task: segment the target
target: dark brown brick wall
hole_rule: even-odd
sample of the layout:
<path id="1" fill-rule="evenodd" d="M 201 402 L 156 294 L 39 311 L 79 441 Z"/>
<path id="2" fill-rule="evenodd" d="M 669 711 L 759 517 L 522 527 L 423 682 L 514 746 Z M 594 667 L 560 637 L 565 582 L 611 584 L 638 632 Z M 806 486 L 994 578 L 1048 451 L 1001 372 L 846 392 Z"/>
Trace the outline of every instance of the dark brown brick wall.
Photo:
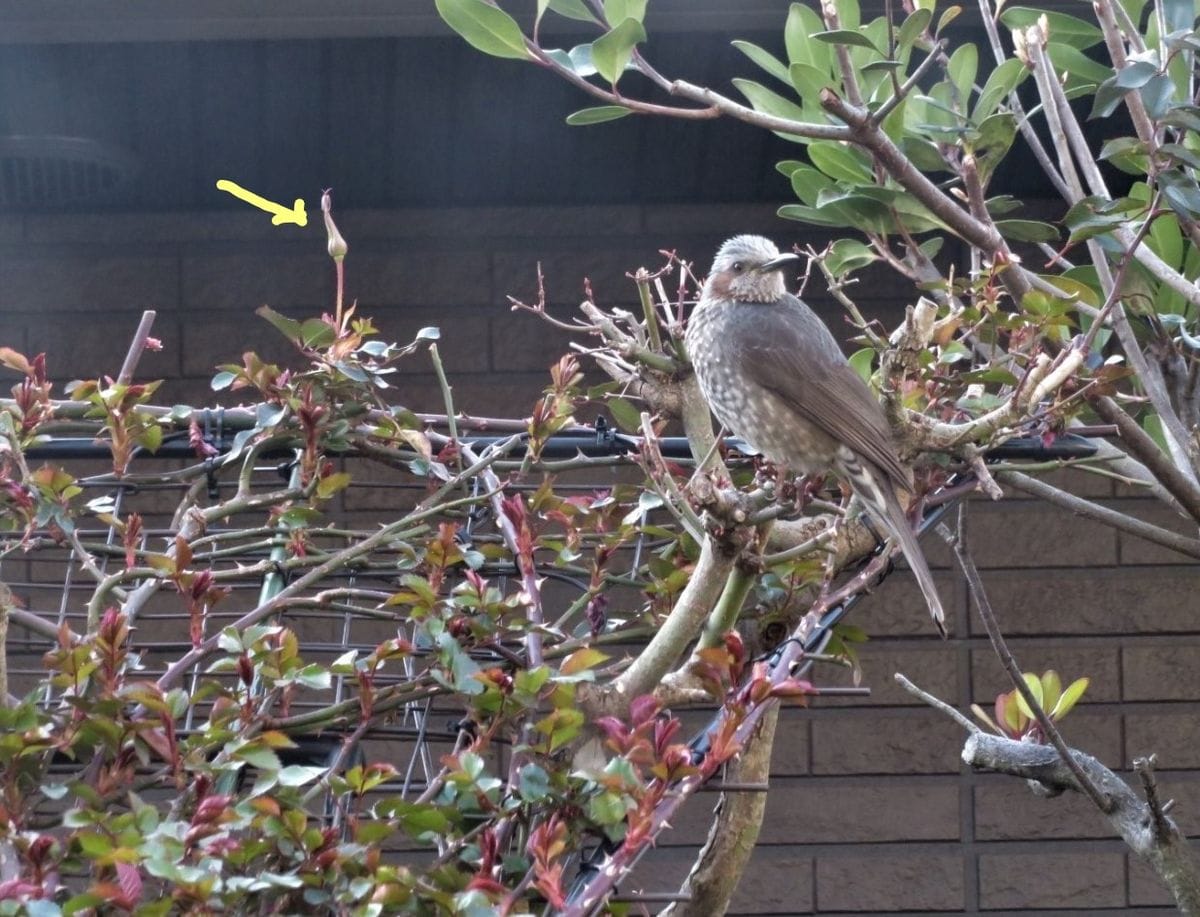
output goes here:
<path id="1" fill-rule="evenodd" d="M 733 910 L 745 914 L 936 912 L 1044 913 L 1149 912 L 1168 903 L 1152 874 L 1128 857 L 1103 820 L 1078 798 L 1034 799 L 1019 782 L 966 772 L 959 763 L 960 734 L 950 722 L 913 702 L 891 682 L 897 669 L 958 706 L 989 703 L 1006 685 L 942 546 L 927 542 L 954 632 L 945 644 L 932 637 L 919 593 L 906 573 L 897 573 L 853 614 L 873 637 L 861 653 L 870 698 L 830 700 L 783 714 L 766 823 Z M 162 401 L 209 402 L 211 369 L 253 346 L 272 360 L 288 360 L 288 347 L 252 311 L 263 302 L 297 317 L 330 307 L 333 279 L 320 226 L 272 228 L 263 214 L 230 214 L 0 217 L 0 344 L 47 353 L 56 380 L 115 373 L 142 308 L 155 308 L 163 352 L 144 356 L 141 376 L 166 377 Z M 505 295 L 533 298 L 538 260 L 555 314 L 569 317 L 587 275 L 602 303 L 633 306 L 633 289 L 624 272 L 659 263 L 658 249 L 676 248 L 704 269 L 715 245 L 734 231 L 763 230 L 783 243 L 824 241 L 775 218 L 769 206 L 504 208 L 344 212 L 338 218 L 349 245 L 347 293 L 389 334 L 404 339 L 424 325 L 437 324 L 459 407 L 478 413 L 522 414 L 546 381 L 545 370 L 564 348 L 564 335 L 508 308 Z M 1170 553 L 1023 498 L 971 508 L 977 559 L 1017 658 L 1027 670 L 1056 666 L 1066 679 L 1090 675 L 1088 702 L 1064 724 L 1067 738 L 1117 769 L 1137 754 L 1159 753 L 1165 795 L 1179 799 L 1176 815 L 1189 832 L 1200 832 L 1200 636 L 1197 619 L 1200 570 Z M 700 793 L 624 891 L 668 892 L 689 867 L 717 796 Z M 1163 525 L 1180 525 L 1161 508 L 1098 477 L 1074 474 L 1058 482 Z M 395 378 L 394 399 L 416 409 L 438 409 L 441 401 L 425 355 L 417 355 Z M 868 312 L 896 319 L 905 295 L 883 270 L 870 272 L 852 292 Z M 838 329 L 841 316 L 815 288 L 805 294 Z"/>

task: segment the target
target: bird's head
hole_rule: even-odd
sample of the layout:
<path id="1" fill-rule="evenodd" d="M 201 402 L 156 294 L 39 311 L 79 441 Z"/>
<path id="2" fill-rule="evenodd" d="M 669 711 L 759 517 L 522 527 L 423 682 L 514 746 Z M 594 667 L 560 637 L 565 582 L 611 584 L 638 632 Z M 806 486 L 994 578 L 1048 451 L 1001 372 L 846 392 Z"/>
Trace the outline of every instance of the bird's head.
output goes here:
<path id="1" fill-rule="evenodd" d="M 781 255 L 775 244 L 760 235 L 739 235 L 728 240 L 718 250 L 705 285 L 705 296 L 717 299 L 751 303 L 775 302 L 787 292 L 781 269 L 799 260 L 799 256 L 789 253 Z"/>

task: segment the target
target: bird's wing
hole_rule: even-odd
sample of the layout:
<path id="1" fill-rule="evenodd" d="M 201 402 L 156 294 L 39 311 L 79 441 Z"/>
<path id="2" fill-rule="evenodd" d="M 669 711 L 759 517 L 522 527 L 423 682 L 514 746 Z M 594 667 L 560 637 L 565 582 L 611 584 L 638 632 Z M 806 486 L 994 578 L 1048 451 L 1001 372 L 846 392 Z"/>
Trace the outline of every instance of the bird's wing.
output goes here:
<path id="1" fill-rule="evenodd" d="M 890 430 L 881 406 L 868 386 L 850 366 L 832 334 L 818 316 L 799 299 L 789 294 L 773 304 L 738 304 L 740 322 L 731 323 L 726 341 L 736 365 L 752 382 L 776 394 L 807 420 L 882 470 L 898 487 L 911 488 L 910 476 L 897 457 Z"/>

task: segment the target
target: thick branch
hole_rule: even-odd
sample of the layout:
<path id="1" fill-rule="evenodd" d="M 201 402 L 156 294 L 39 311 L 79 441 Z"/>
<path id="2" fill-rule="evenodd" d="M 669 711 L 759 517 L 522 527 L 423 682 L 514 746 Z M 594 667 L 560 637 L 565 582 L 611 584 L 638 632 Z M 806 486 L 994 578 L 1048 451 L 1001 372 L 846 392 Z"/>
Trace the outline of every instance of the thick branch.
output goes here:
<path id="1" fill-rule="evenodd" d="M 705 917 L 726 912 L 759 836 L 768 796 L 767 792 L 735 791 L 723 795 L 718 812 L 712 823 L 707 841 L 679 892 L 690 897 L 685 903 L 673 904 L 661 913 L 673 917 Z M 726 780 L 744 785 L 765 783 L 769 776 L 772 750 L 780 706 L 775 703 L 764 712 L 737 760 L 727 771 Z"/>
<path id="2" fill-rule="evenodd" d="M 1160 809 L 1156 812 L 1133 792 L 1126 783 L 1093 757 L 1074 749 L 1068 749 L 1075 769 L 1070 768 L 1057 751 L 1047 746 L 1021 742 L 988 733 L 978 732 L 967 736 L 962 753 L 962 760 L 972 767 L 1016 776 L 1058 790 L 1081 790 L 1075 772 L 1080 772 L 1106 795 L 1112 805 L 1106 816 L 1110 824 L 1134 853 L 1149 863 L 1172 893 L 1181 912 L 1190 915 L 1200 914 L 1200 873 L 1190 847 L 1178 828 Z M 1156 825 L 1164 825 L 1166 830 L 1156 830 Z"/>
<path id="3" fill-rule="evenodd" d="M 1150 436 L 1111 397 L 1103 396 L 1092 399 L 1091 404 L 1102 419 L 1117 426 L 1121 438 L 1131 451 L 1195 520 L 1200 521 L 1200 490 L 1162 451 Z"/>
<path id="4" fill-rule="evenodd" d="M 1047 501 L 1061 508 L 1200 560 L 1200 540 L 1171 531 L 1076 496 L 1023 473 L 1012 471 L 1001 471 L 996 475 L 1001 481 L 1019 490 Z"/>

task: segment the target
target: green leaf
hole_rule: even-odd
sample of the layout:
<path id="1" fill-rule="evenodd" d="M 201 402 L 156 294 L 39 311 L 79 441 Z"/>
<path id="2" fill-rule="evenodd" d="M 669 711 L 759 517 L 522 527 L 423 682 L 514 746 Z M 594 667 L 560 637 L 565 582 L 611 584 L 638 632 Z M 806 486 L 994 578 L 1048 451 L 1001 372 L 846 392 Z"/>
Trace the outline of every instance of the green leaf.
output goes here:
<path id="1" fill-rule="evenodd" d="M 625 19 L 633 19 L 639 23 L 643 22 L 648 0 L 604 0 L 605 17 L 610 25 L 622 23 Z"/>
<path id="2" fill-rule="evenodd" d="M 263 305 L 256 310 L 256 314 L 265 319 L 269 322 L 286 337 L 293 342 L 300 340 L 301 334 L 301 323 L 286 316 L 272 309 L 268 305 Z"/>
<path id="3" fill-rule="evenodd" d="M 766 72 L 783 82 L 790 85 L 791 80 L 787 66 L 768 51 L 750 42 L 742 40 L 735 40 L 730 43 Z"/>
<path id="4" fill-rule="evenodd" d="M 327 769 L 319 766 L 290 765 L 279 770 L 277 777 L 278 783 L 283 786 L 294 787 L 305 785 L 322 776 Z"/>
<path id="5" fill-rule="evenodd" d="M 896 39 L 898 52 L 901 56 L 912 47 L 918 38 L 925 33 L 932 19 L 932 11 L 924 8 L 915 10 L 907 16 L 897 31 Z"/>
<path id="6" fill-rule="evenodd" d="M 824 260 L 827 268 L 836 276 L 863 268 L 876 261 L 879 256 L 866 244 L 854 239 L 839 239 L 832 244 Z"/>
<path id="7" fill-rule="evenodd" d="M 1099 85 L 1114 75 L 1112 68 L 1092 59 L 1073 46 L 1059 42 L 1048 44 L 1047 53 L 1056 71 L 1063 71 L 1085 82 Z"/>
<path id="8" fill-rule="evenodd" d="M 1084 677 L 1076 680 L 1063 691 L 1050 714 L 1051 718 L 1056 721 L 1066 716 L 1082 697 L 1090 682 L 1089 678 Z"/>
<path id="9" fill-rule="evenodd" d="M 1026 242 L 1041 242 L 1050 243 L 1059 241 L 1059 232 L 1055 227 L 1049 224 L 1035 221 L 1023 220 L 1002 220 L 996 222 L 996 229 L 1007 239 Z"/>
<path id="10" fill-rule="evenodd" d="M 806 64 L 826 74 L 831 73 L 832 48 L 825 43 L 813 41 L 810 36 L 824 29 L 824 25 L 815 11 L 802 3 L 791 3 L 784 34 L 789 64 Z"/>
<path id="11" fill-rule="evenodd" d="M 1038 707 L 1042 707 L 1042 686 L 1039 677 L 1032 673 L 1023 673 L 1023 678 Z M 1018 707 L 1025 716 L 1031 719 L 1035 718 L 1033 710 L 1020 692 L 1015 692 Z"/>
<path id="12" fill-rule="evenodd" d="M 309 319 L 302 323 L 300 329 L 300 339 L 305 346 L 316 349 L 328 346 L 336 339 L 336 331 L 331 325 L 320 319 Z"/>
<path id="13" fill-rule="evenodd" d="M 518 793 L 524 801 L 532 803 L 540 801 L 546 797 L 550 791 L 549 779 L 545 770 L 536 764 L 529 763 L 521 767 L 518 773 Z"/>
<path id="14" fill-rule="evenodd" d="M 992 114 L 1002 101 L 1006 100 L 1010 93 L 1029 75 L 1029 71 L 1019 59 L 1010 58 L 998 65 L 989 75 L 981 92 L 973 113 L 973 119 L 979 123 Z"/>
<path id="15" fill-rule="evenodd" d="M 1097 26 L 1071 15 L 1045 9 L 1025 7 L 1011 7 L 1001 12 L 1000 21 L 1011 29 L 1025 28 L 1035 24 L 1040 17 L 1045 16 L 1048 24 L 1048 41 L 1061 42 L 1082 50 L 1092 46 L 1103 40 L 1103 34 Z"/>
<path id="16" fill-rule="evenodd" d="M 868 160 L 865 155 L 850 147 L 837 141 L 818 141 L 809 144 L 808 151 L 813 164 L 825 174 L 833 179 L 858 184 L 870 184 L 874 182 L 874 177 Z"/>
<path id="17" fill-rule="evenodd" d="M 962 7 L 958 5 L 954 5 L 947 8 L 939 18 L 937 25 L 934 31 L 935 36 L 940 35 L 947 26 L 962 13 Z"/>
<path id="18" fill-rule="evenodd" d="M 539 9 L 547 5 L 551 11 L 570 19 L 592 23 L 596 22 L 596 18 L 583 0 L 539 0 Z"/>
<path id="19" fill-rule="evenodd" d="M 839 29 L 813 33 L 810 38 L 832 45 L 853 46 L 867 48 L 882 53 L 863 32 L 846 29 Z"/>
<path id="20" fill-rule="evenodd" d="M 636 433 L 640 430 L 641 424 L 640 412 L 637 407 L 627 400 L 616 398 L 606 401 L 608 409 L 617 425 L 626 433 Z"/>
<path id="21" fill-rule="evenodd" d="M 620 106 L 608 105 L 587 108 L 574 112 L 566 117 L 566 124 L 573 126 L 581 126 L 601 123 L 616 120 L 632 113 L 630 109 Z"/>
<path id="22" fill-rule="evenodd" d="M 435 6 L 443 21 L 473 47 L 489 55 L 508 59 L 530 60 L 532 56 L 525 46 L 525 38 L 517 22 L 503 10 L 482 0 L 435 0 Z"/>
<path id="23" fill-rule="evenodd" d="M 1118 137 L 1108 140 L 1102 147 L 1098 159 L 1110 161 L 1115 167 L 1128 174 L 1145 176 L 1149 163 L 1146 144 L 1135 137 Z"/>
<path id="24" fill-rule="evenodd" d="M 1057 703 L 1062 691 L 1061 678 L 1055 670 L 1051 669 L 1043 673 L 1041 677 L 1043 707 L 1048 711 L 1053 709 Z"/>
<path id="25" fill-rule="evenodd" d="M 851 355 L 848 361 L 850 365 L 859 376 L 864 381 L 869 383 L 873 374 L 873 365 L 876 354 L 873 348 L 862 348 Z"/>
<path id="26" fill-rule="evenodd" d="M 646 40 L 646 33 L 641 23 L 634 18 L 627 18 L 607 33 L 594 41 L 592 47 L 592 60 L 599 74 L 611 84 L 615 85 L 628 65 L 635 45 Z"/>
<path id="27" fill-rule="evenodd" d="M 561 675 L 571 676 L 591 669 L 610 658 L 608 655 L 595 648 L 585 647 L 569 655 L 562 663 L 559 670 Z"/>
<path id="28" fill-rule="evenodd" d="M 806 120 L 805 113 L 799 106 L 756 82 L 736 77 L 732 82 L 747 99 L 755 110 L 781 118 L 802 122 Z M 794 136 L 782 135 L 795 140 Z"/>
<path id="29" fill-rule="evenodd" d="M 950 58 L 947 68 L 949 77 L 958 94 L 958 99 L 960 110 L 965 113 L 970 111 L 970 99 L 978 68 L 978 52 L 974 44 L 963 44 L 956 49 Z"/>

